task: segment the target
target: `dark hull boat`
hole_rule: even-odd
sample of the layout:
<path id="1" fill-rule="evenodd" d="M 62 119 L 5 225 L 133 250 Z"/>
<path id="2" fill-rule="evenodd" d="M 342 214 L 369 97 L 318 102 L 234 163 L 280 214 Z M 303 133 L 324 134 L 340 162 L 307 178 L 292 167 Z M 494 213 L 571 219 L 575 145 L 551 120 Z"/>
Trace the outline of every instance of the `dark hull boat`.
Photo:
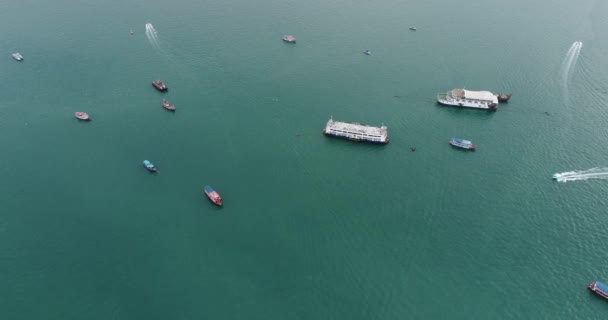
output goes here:
<path id="1" fill-rule="evenodd" d="M 163 92 L 168 90 L 167 86 L 160 80 L 156 80 L 152 82 L 152 85 L 159 91 Z"/>
<path id="2" fill-rule="evenodd" d="M 508 102 L 512 95 L 511 93 L 506 94 L 504 93 L 499 93 L 501 94 L 496 94 L 496 96 L 499 102 L 505 103 Z"/>

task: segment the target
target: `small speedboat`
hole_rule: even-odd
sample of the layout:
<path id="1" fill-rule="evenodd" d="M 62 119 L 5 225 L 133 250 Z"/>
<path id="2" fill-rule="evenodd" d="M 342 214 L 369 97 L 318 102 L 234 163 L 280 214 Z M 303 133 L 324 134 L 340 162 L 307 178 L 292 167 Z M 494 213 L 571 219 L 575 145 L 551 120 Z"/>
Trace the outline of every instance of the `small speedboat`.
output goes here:
<path id="1" fill-rule="evenodd" d="M 452 138 L 451 140 L 450 138 L 449 144 L 456 147 L 468 150 L 474 150 L 476 149 L 476 145 L 474 145 L 471 141 L 458 138 Z"/>
<path id="2" fill-rule="evenodd" d="M 163 99 L 162 106 L 166 109 L 170 111 L 175 111 L 176 109 L 176 107 L 168 102 L 167 100 Z"/>
<path id="3" fill-rule="evenodd" d="M 282 40 L 289 43 L 296 43 L 297 40 L 295 36 L 291 35 L 287 35 L 283 36 Z"/>
<path id="4" fill-rule="evenodd" d="M 221 196 L 210 186 L 205 186 L 204 188 L 204 192 L 213 203 L 218 206 L 222 206 L 223 203 L 222 200 Z"/>
<path id="5" fill-rule="evenodd" d="M 153 163 L 147 160 L 144 160 L 143 163 L 144 167 L 149 171 L 152 172 L 156 172 L 157 170 Z"/>
<path id="6" fill-rule="evenodd" d="M 160 80 L 156 80 L 152 82 L 152 85 L 158 90 L 163 92 L 168 90 L 167 86 Z"/>
<path id="7" fill-rule="evenodd" d="M 13 53 L 12 56 L 15 60 L 19 61 L 23 61 L 24 60 L 23 56 L 20 53 L 16 52 L 18 53 Z"/>
<path id="8" fill-rule="evenodd" d="M 83 112 L 75 112 L 74 116 L 78 119 L 81 120 L 86 121 L 90 121 L 91 119 L 89 115 L 87 113 Z"/>
<path id="9" fill-rule="evenodd" d="M 608 299 L 608 285 L 598 281 L 594 282 L 593 282 L 588 285 L 588 289 L 589 289 L 605 299 Z"/>
<path id="10" fill-rule="evenodd" d="M 365 50 L 364 53 L 367 55 L 371 55 L 371 52 L 369 50 Z"/>
<path id="11" fill-rule="evenodd" d="M 411 26 L 410 28 L 409 26 L 409 30 L 414 31 L 418 30 L 417 29 L 415 26 Z"/>
<path id="12" fill-rule="evenodd" d="M 134 33 L 132 29 L 130 31 L 130 35 L 133 35 Z"/>
<path id="13" fill-rule="evenodd" d="M 562 175 L 558 173 L 554 173 L 556 174 L 553 174 L 552 179 L 555 180 L 559 179 L 561 176 Z"/>

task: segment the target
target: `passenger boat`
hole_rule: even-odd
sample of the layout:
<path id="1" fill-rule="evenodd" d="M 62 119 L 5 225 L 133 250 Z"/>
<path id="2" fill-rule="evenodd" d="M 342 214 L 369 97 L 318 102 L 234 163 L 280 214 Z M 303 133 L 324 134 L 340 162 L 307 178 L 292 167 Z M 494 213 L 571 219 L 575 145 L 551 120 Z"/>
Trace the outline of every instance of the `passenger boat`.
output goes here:
<path id="1" fill-rule="evenodd" d="M 143 163 L 144 167 L 149 171 L 152 172 L 156 172 L 157 170 L 155 166 L 150 161 L 146 160 L 144 160 Z"/>
<path id="2" fill-rule="evenodd" d="M 78 119 L 81 120 L 86 121 L 90 121 L 91 119 L 89 115 L 87 113 L 83 112 L 75 112 L 74 116 Z"/>
<path id="3" fill-rule="evenodd" d="M 418 29 L 414 26 L 413 26 L 409 28 L 411 31 L 415 31 Z"/>
<path id="4" fill-rule="evenodd" d="M 283 36 L 282 40 L 289 43 L 296 43 L 297 40 L 295 36 L 291 35 L 287 35 Z"/>
<path id="5" fill-rule="evenodd" d="M 176 107 L 168 102 L 167 100 L 163 99 L 162 106 L 166 109 L 170 111 L 175 111 L 176 109 Z"/>
<path id="6" fill-rule="evenodd" d="M 476 149 L 476 145 L 474 145 L 471 141 L 458 138 L 452 138 L 451 140 L 450 138 L 449 144 L 456 147 L 468 150 L 474 150 Z"/>
<path id="7" fill-rule="evenodd" d="M 506 94 L 504 93 L 498 93 L 500 94 L 495 94 L 499 102 L 503 102 L 504 103 L 508 102 L 512 95 L 511 93 Z"/>
<path id="8" fill-rule="evenodd" d="M 23 56 L 19 53 L 13 53 L 12 56 L 15 60 L 20 61 L 24 60 Z"/>
<path id="9" fill-rule="evenodd" d="M 152 84 L 157 90 L 162 91 L 167 91 L 168 89 L 166 85 L 160 80 L 156 80 L 152 82 Z"/>
<path id="10" fill-rule="evenodd" d="M 205 186 L 204 188 L 204 192 L 213 203 L 218 206 L 222 206 L 223 203 L 222 200 L 221 196 L 210 186 Z"/>
<path id="11" fill-rule="evenodd" d="M 473 91 L 462 89 L 453 89 L 444 94 L 437 94 L 437 102 L 444 105 L 467 108 L 486 109 L 484 110 L 496 111 L 499 101 L 494 93 L 487 91 Z"/>
<path id="12" fill-rule="evenodd" d="M 591 291 L 595 292 L 598 295 L 606 299 L 608 299 L 608 285 L 598 281 L 589 284 L 588 287 Z"/>
<path id="13" fill-rule="evenodd" d="M 364 142 L 380 144 L 389 144 L 389 139 L 386 126 L 376 127 L 363 124 L 335 121 L 331 117 L 323 130 L 323 134 L 330 136 L 351 140 L 351 141 Z"/>

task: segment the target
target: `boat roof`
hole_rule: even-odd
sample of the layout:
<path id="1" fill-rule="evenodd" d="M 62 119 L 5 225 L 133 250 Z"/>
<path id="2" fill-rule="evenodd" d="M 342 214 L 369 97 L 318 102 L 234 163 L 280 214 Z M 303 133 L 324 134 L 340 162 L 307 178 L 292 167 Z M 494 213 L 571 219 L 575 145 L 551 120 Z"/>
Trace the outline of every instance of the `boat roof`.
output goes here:
<path id="1" fill-rule="evenodd" d="M 454 141 L 458 143 L 468 144 L 472 144 L 472 141 L 467 140 L 458 138 L 453 138 Z"/>
<path id="2" fill-rule="evenodd" d="M 492 101 L 497 100 L 496 96 L 491 92 L 487 91 L 473 91 L 465 90 L 463 89 L 464 94 L 465 98 L 470 99 L 479 100 Z"/>
<path id="3" fill-rule="evenodd" d="M 607 285 L 603 283 L 598 281 L 598 282 L 595 283 L 596 287 L 602 291 L 608 293 L 608 285 Z"/>
<path id="4" fill-rule="evenodd" d="M 331 118 L 326 125 L 331 128 L 331 129 L 350 132 L 363 134 L 372 135 L 382 136 L 387 134 L 387 127 L 385 126 L 379 127 L 375 127 L 357 123 L 354 123 L 335 121 Z"/>
<path id="5" fill-rule="evenodd" d="M 207 186 L 204 187 L 204 190 L 208 192 L 212 192 L 214 191 L 212 187 L 207 185 Z"/>

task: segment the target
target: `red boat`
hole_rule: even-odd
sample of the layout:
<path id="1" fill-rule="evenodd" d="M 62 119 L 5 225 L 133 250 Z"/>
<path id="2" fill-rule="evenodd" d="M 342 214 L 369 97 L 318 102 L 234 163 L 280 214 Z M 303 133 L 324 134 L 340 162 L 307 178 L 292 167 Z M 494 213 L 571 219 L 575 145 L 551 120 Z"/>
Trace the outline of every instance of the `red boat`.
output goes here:
<path id="1" fill-rule="evenodd" d="M 204 188 L 204 192 L 213 203 L 218 206 L 222 206 L 223 202 L 221 197 L 213 188 L 209 186 L 205 186 Z"/>
<path id="2" fill-rule="evenodd" d="M 162 91 L 167 91 L 168 89 L 166 85 L 160 80 L 156 80 L 152 82 L 152 84 L 157 90 Z"/>
<path id="3" fill-rule="evenodd" d="M 75 112 L 74 116 L 78 119 L 81 120 L 86 121 L 90 121 L 91 119 L 87 113 L 83 112 Z"/>
<path id="4" fill-rule="evenodd" d="M 163 101 L 162 106 L 166 109 L 171 111 L 175 111 L 176 109 L 176 107 L 168 102 L 167 100 L 163 99 Z"/>

